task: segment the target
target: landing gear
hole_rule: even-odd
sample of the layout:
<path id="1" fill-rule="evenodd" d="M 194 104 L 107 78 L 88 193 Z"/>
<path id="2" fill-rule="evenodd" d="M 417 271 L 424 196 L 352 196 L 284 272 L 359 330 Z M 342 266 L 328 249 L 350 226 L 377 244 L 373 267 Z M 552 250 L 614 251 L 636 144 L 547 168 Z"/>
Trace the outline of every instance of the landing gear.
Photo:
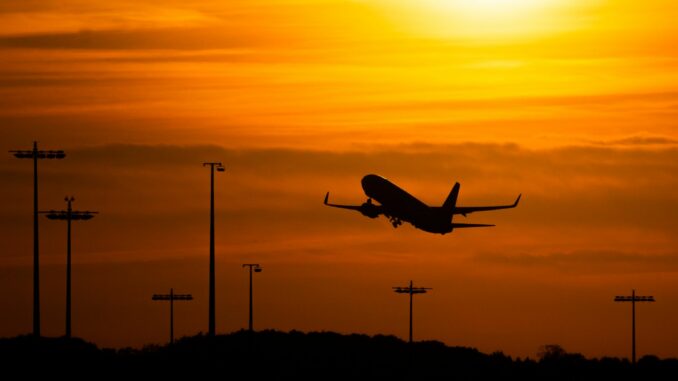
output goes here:
<path id="1" fill-rule="evenodd" d="M 390 221 L 393 227 L 396 228 L 401 225 L 402 225 L 402 221 L 399 219 L 395 217 L 390 217 Z"/>

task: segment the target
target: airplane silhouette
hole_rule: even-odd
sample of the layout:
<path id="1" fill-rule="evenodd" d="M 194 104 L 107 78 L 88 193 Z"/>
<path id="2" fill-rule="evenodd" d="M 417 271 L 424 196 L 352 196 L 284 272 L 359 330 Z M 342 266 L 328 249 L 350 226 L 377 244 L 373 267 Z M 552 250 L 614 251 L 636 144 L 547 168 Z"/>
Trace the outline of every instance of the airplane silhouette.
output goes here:
<path id="1" fill-rule="evenodd" d="M 474 212 L 514 208 L 518 205 L 521 195 L 519 195 L 513 204 L 494 206 L 456 206 L 460 185 L 456 183 L 442 206 L 438 207 L 431 207 L 411 195 L 388 180 L 378 175 L 368 174 L 361 181 L 362 187 L 369 200 L 361 205 L 341 205 L 328 203 L 329 192 L 325 195 L 324 204 L 331 207 L 355 210 L 370 218 L 376 218 L 382 214 L 389 219 L 395 229 L 404 221 L 410 223 L 417 228 L 432 233 L 446 234 L 451 232 L 456 228 L 489 227 L 496 225 L 486 224 L 476 224 L 452 223 L 454 214 L 466 215 Z M 373 198 L 379 205 L 372 203 Z"/>

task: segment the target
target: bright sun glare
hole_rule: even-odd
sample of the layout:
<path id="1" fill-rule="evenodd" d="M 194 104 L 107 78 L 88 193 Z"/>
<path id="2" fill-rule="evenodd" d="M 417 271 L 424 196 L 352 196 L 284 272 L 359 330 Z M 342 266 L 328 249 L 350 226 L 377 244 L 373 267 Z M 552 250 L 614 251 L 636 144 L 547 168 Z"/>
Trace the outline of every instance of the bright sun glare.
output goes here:
<path id="1" fill-rule="evenodd" d="M 501 13 L 506 15 L 517 12 L 520 12 L 540 7 L 549 2 L 549 0 L 420 0 L 420 4 L 440 9 L 453 10 L 472 13 Z"/>
<path id="2" fill-rule="evenodd" d="M 415 0 L 378 0 L 383 6 L 406 11 L 399 14 L 401 19 L 410 24 L 419 32 L 440 37 L 463 37 L 475 39 L 502 39 L 534 36 L 557 29 L 562 25 L 563 19 L 557 10 L 564 5 L 579 0 Z"/>

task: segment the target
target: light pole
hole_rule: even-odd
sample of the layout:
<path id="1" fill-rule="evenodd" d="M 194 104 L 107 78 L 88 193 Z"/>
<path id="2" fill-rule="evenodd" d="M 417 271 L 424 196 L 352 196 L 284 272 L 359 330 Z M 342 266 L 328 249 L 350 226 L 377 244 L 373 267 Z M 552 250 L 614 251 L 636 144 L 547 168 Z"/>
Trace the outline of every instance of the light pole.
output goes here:
<path id="1" fill-rule="evenodd" d="M 253 331 L 253 286 L 252 275 L 253 271 L 258 273 L 262 271 L 262 269 L 259 264 L 243 264 L 242 267 L 249 267 L 249 332 L 252 333 Z"/>
<path id="2" fill-rule="evenodd" d="M 204 162 L 203 166 L 210 166 L 210 180 L 211 178 L 210 187 L 211 191 L 210 196 L 210 258 L 209 281 L 209 310 L 208 335 L 213 338 L 216 334 L 215 323 L 215 248 L 214 225 L 214 173 L 215 169 L 219 172 L 224 172 L 225 170 L 221 162 Z"/>
<path id="3" fill-rule="evenodd" d="M 653 296 L 635 296 L 635 290 L 632 290 L 632 296 L 616 296 L 614 300 L 616 302 L 631 302 L 632 308 L 632 364 L 636 364 L 636 344 L 635 313 L 635 302 L 656 302 Z"/>
<path id="4" fill-rule="evenodd" d="M 38 213 L 45 214 L 48 219 L 53 220 L 63 220 L 67 221 L 67 262 L 66 285 L 66 321 L 65 336 L 70 339 L 71 335 L 71 221 L 76 220 L 88 220 L 94 217 L 98 212 L 86 211 L 72 211 L 72 203 L 75 199 L 72 197 L 65 197 L 65 201 L 67 202 L 67 210 L 56 211 L 52 210 Z"/>
<path id="5" fill-rule="evenodd" d="M 152 300 L 157 301 L 170 301 L 170 344 L 173 344 L 174 340 L 174 329 L 173 304 L 175 300 L 182 301 L 189 301 L 193 300 L 192 294 L 175 294 L 172 287 L 169 294 L 155 294 L 152 296 Z"/>
<path id="6" fill-rule="evenodd" d="M 409 343 L 413 343 L 413 294 L 423 294 L 432 289 L 433 288 L 417 287 L 413 287 L 413 283 L 411 280 L 409 286 L 403 287 L 392 287 L 394 292 L 402 294 L 409 294 Z"/>
<path id="7" fill-rule="evenodd" d="M 39 286 L 39 262 L 38 205 L 38 159 L 62 159 L 66 156 L 63 150 L 52 151 L 37 150 L 37 141 L 35 141 L 32 150 L 20 150 L 10 151 L 16 158 L 23 159 L 33 159 L 34 185 L 34 197 L 33 204 L 34 208 L 33 217 L 34 222 L 33 225 L 34 234 L 33 245 L 34 249 L 33 268 L 33 294 L 34 298 L 33 305 L 33 335 L 40 338 L 40 309 Z"/>

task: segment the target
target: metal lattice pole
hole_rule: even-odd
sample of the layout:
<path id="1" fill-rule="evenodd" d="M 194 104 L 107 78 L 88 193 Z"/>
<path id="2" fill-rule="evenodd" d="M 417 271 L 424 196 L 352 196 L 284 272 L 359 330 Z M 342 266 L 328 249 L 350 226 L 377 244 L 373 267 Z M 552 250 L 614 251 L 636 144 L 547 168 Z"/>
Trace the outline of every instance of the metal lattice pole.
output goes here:
<path id="1" fill-rule="evenodd" d="M 174 294 L 173 289 L 172 287 L 169 294 L 155 294 L 152 296 L 152 300 L 157 301 L 170 301 L 170 344 L 174 344 L 174 307 L 173 305 L 175 300 L 180 301 L 189 301 L 193 300 L 193 296 L 190 294 Z"/>
<path id="2" fill-rule="evenodd" d="M 75 220 L 88 220 L 93 218 L 99 212 L 85 211 L 72 211 L 72 203 L 75 199 L 72 197 L 65 197 L 65 201 L 67 202 L 67 209 L 59 211 L 52 210 L 38 212 L 46 215 L 47 218 L 51 220 L 65 220 L 67 223 L 67 260 L 66 283 L 66 309 L 65 332 L 65 336 L 70 339 L 71 335 L 71 254 L 71 231 L 72 233 L 71 222 Z"/>
<path id="3" fill-rule="evenodd" d="M 409 294 L 409 343 L 413 343 L 413 294 L 422 294 L 427 293 L 428 290 L 432 290 L 432 288 L 420 287 L 413 287 L 413 283 L 414 282 L 410 281 L 409 286 L 403 287 L 392 287 L 394 292 L 402 294 Z"/>
<path id="4" fill-rule="evenodd" d="M 40 327 L 40 306 L 39 283 L 39 235 L 38 212 L 38 159 L 62 159 L 66 156 L 63 150 L 50 151 L 38 150 L 37 141 L 34 142 L 32 150 L 18 150 L 10 151 L 16 158 L 23 159 L 33 159 L 33 180 L 34 184 L 33 189 L 33 229 L 34 231 L 33 244 L 34 249 L 33 262 L 33 335 L 37 337 L 41 336 Z"/>
<path id="5" fill-rule="evenodd" d="M 655 302 L 654 296 L 636 296 L 635 291 L 636 290 L 632 290 L 632 296 L 616 296 L 614 300 L 616 302 L 631 302 L 632 310 L 632 364 L 636 365 L 636 346 L 635 309 L 635 302 Z"/>

